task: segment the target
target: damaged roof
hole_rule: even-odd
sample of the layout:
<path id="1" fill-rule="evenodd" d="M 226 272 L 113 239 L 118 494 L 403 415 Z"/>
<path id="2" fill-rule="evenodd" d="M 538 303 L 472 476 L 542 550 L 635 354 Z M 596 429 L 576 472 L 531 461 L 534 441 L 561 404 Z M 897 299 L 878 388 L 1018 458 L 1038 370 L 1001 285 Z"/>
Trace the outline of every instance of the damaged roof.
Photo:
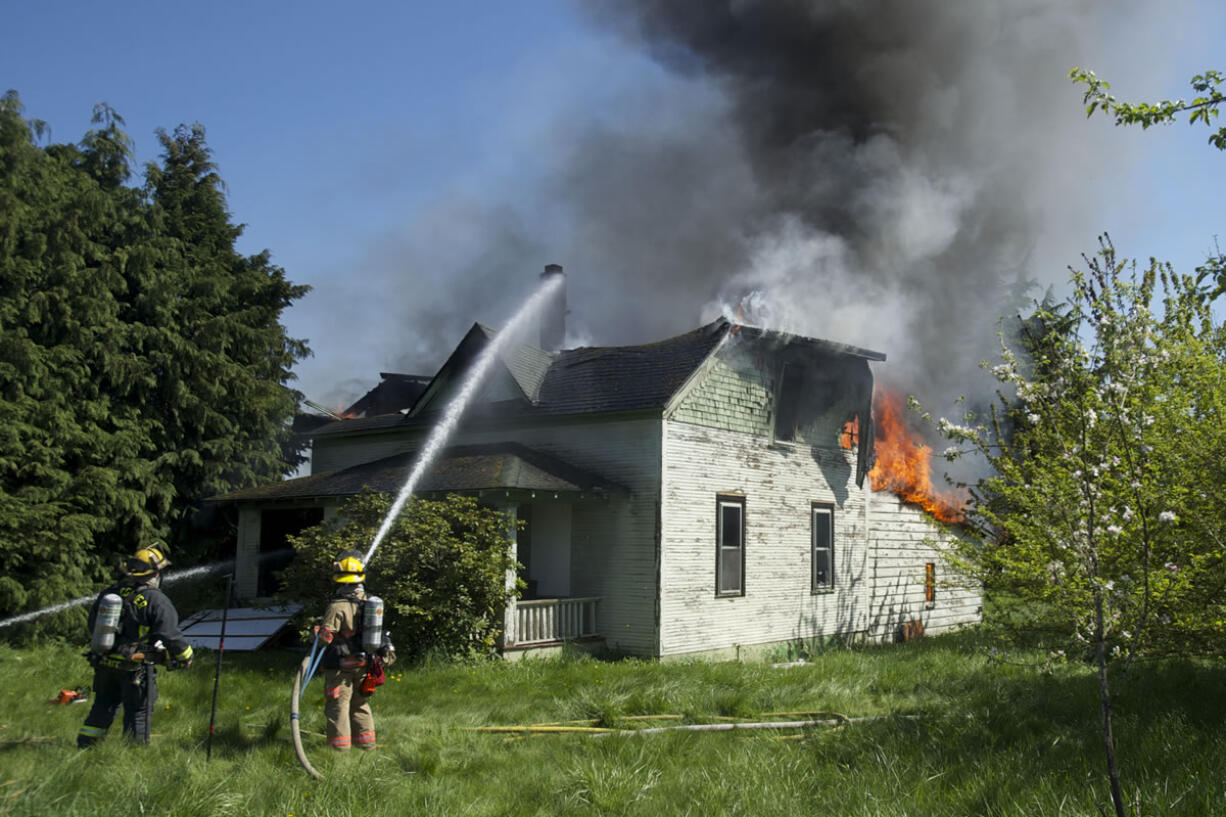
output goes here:
<path id="1" fill-rule="evenodd" d="M 485 445 L 458 446 L 446 449 L 424 473 L 416 493 L 468 493 L 490 490 L 509 490 L 575 494 L 604 494 L 625 493 L 624 487 L 544 453 L 512 441 Z M 298 500 L 354 495 L 367 488 L 396 494 L 405 480 L 417 454 L 414 450 L 371 462 L 237 491 L 213 498 L 216 502 Z"/>
<path id="2" fill-rule="evenodd" d="M 493 405 L 501 418 L 553 416 L 638 411 L 666 408 L 669 401 L 726 338 L 768 340 L 876 361 L 885 360 L 885 354 L 849 345 L 729 323 L 723 317 L 689 332 L 653 343 L 632 346 L 584 347 L 551 353 L 526 345 L 504 353 L 501 359 L 527 399 L 519 401 L 505 401 Z M 473 344 L 481 340 L 488 342 L 494 332 L 476 323 L 412 409 L 378 416 L 334 421 L 313 432 L 315 437 L 417 425 L 439 408 L 432 400 L 443 384 L 455 378 L 475 352 Z M 473 414 L 492 408 L 473 406 Z"/>

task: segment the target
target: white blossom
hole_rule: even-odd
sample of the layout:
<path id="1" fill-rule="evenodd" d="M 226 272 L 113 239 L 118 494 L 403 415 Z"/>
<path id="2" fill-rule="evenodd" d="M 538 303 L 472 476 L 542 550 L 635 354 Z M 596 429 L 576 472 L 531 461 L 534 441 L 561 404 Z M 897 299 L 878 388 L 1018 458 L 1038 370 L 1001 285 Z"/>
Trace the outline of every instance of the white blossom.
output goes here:
<path id="1" fill-rule="evenodd" d="M 1162 511 L 1158 517 L 1158 521 L 1170 523 L 1177 521 L 1176 515 L 1170 511 Z"/>

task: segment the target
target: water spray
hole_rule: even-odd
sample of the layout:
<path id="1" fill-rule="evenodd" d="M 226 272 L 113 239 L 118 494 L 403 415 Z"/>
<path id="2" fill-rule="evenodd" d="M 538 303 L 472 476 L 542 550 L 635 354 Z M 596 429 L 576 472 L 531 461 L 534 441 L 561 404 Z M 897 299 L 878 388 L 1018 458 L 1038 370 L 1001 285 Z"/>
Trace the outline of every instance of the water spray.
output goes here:
<path id="1" fill-rule="evenodd" d="M 448 405 L 443 416 L 431 431 L 409 475 L 383 521 L 363 559 L 363 565 L 368 567 L 372 557 L 391 528 L 403 507 L 411 496 L 420 478 L 454 432 L 462 415 L 494 361 L 526 321 L 537 312 L 554 292 L 564 284 L 560 275 L 546 277 L 542 284 L 515 314 L 505 328 L 497 334 L 478 356 L 466 376 L 459 392 Z"/>
<path id="2" fill-rule="evenodd" d="M 97 597 L 95 593 L 8 618 L 0 621 L 0 629 L 21 623 L 34 620 L 50 614 L 93 603 Z M 162 585 L 171 584 L 201 575 L 216 572 L 231 567 L 235 560 L 224 560 L 215 563 L 163 575 L 162 580 Z"/>
<path id="3" fill-rule="evenodd" d="M 455 431 L 461 417 L 494 361 L 517 334 L 524 323 L 537 313 L 548 299 L 565 282 L 561 275 L 546 277 L 541 285 L 520 308 L 506 325 L 480 353 L 467 373 L 459 391 L 447 406 L 441 418 L 431 430 L 412 468 L 362 560 L 364 567 L 369 567 L 370 561 L 412 494 L 421 477 Z M 291 695 L 291 731 L 295 752 L 301 765 L 313 777 L 319 780 L 322 776 L 309 762 L 301 737 L 300 706 L 302 695 L 323 658 L 324 650 L 316 633 L 310 649 L 295 674 Z"/>

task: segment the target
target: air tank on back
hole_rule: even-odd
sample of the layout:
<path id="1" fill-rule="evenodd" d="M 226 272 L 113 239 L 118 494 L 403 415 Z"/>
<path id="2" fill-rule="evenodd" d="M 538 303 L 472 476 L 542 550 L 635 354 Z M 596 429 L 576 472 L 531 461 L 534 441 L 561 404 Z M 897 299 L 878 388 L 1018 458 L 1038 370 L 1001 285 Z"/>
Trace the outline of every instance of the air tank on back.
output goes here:
<path id="1" fill-rule="evenodd" d="M 108 593 L 102 596 L 97 611 L 91 642 L 91 648 L 94 652 L 102 654 L 108 652 L 113 648 L 119 627 L 119 620 L 121 615 L 123 602 L 119 595 L 112 593 Z"/>

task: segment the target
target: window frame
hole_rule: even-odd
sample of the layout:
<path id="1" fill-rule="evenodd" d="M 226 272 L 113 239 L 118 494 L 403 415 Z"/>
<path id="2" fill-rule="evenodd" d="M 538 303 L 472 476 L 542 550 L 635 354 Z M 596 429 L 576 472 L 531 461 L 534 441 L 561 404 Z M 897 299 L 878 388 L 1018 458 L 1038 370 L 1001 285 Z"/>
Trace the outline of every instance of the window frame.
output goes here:
<path id="1" fill-rule="evenodd" d="M 731 494 L 716 494 L 715 567 L 715 597 L 720 598 L 732 598 L 745 596 L 746 581 L 745 570 L 746 532 L 746 496 Z M 724 511 L 726 507 L 736 507 L 739 512 L 739 545 L 735 548 L 725 548 L 724 543 Z M 735 589 L 723 589 L 724 581 L 724 551 L 739 551 L 739 586 Z"/>
<path id="2" fill-rule="evenodd" d="M 810 544 L 809 548 L 811 593 L 816 594 L 829 593 L 836 589 L 836 571 L 835 512 L 835 507 L 833 503 L 814 501 L 810 507 Z M 820 550 L 826 554 L 827 576 L 823 582 L 818 581 L 818 554 Z M 828 535 L 824 546 L 819 547 L 818 533 L 819 529 L 818 518 L 824 518 Z"/>

